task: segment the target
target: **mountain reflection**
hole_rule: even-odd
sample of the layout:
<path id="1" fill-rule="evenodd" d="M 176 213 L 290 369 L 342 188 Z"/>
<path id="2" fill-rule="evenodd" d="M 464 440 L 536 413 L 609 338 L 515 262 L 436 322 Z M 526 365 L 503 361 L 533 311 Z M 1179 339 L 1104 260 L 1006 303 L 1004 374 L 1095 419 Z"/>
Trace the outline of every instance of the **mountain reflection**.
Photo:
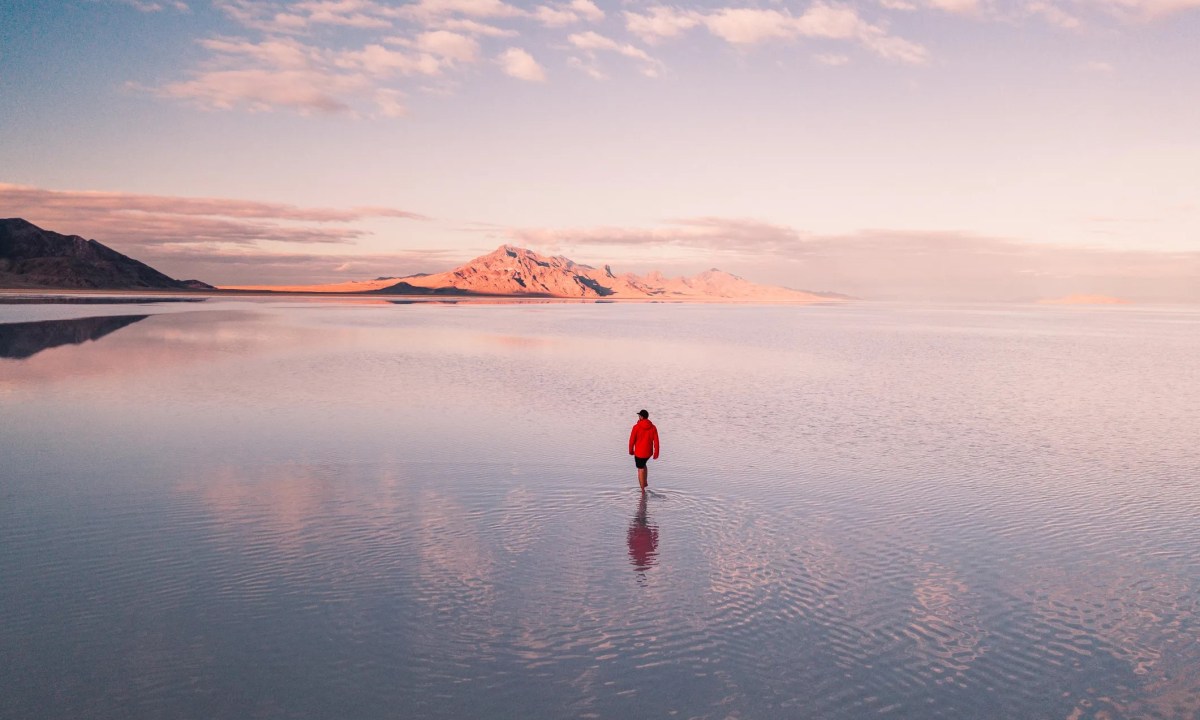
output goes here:
<path id="1" fill-rule="evenodd" d="M 650 523 L 647 510 L 647 493 L 641 493 L 637 511 L 629 527 L 627 535 L 628 549 L 630 560 L 637 572 L 643 573 L 655 564 L 657 559 L 658 529 L 656 525 Z"/>
<path id="2" fill-rule="evenodd" d="M 99 339 L 111 333 L 149 317 L 147 314 L 135 315 L 92 317 L 72 319 L 0 324 L 0 358 L 26 359 L 44 350 L 68 344 L 78 344 Z"/>

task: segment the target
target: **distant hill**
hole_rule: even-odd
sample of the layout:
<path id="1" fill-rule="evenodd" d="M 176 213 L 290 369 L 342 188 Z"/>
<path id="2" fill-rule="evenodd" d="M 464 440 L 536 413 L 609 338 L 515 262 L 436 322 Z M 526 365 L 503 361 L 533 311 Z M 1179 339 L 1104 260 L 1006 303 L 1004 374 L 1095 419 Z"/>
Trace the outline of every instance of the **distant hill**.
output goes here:
<path id="1" fill-rule="evenodd" d="M 546 257 L 532 251 L 510 245 L 503 245 L 494 251 L 446 272 L 402 278 L 397 284 L 372 291 L 381 294 L 459 294 L 569 298 L 668 299 L 691 300 L 745 300 L 801 302 L 825 302 L 849 298 L 832 293 L 817 293 L 756 284 L 715 268 L 691 277 L 668 278 L 656 272 L 641 276 L 628 273 L 618 275 L 607 265 L 600 269 L 580 264 L 562 256 Z"/>
<path id="2" fill-rule="evenodd" d="M 145 264 L 120 253 L 94 240 L 87 240 L 78 236 L 67 236 L 40 228 L 21 218 L 0 219 L 0 288 L 74 289 L 213 289 L 211 285 L 195 280 L 175 280 Z"/>

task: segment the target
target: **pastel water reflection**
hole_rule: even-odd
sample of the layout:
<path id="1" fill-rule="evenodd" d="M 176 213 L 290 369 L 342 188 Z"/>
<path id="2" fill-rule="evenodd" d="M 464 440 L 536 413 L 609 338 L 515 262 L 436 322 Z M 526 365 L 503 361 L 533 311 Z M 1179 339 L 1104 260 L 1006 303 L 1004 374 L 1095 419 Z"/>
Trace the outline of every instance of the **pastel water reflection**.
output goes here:
<path id="1" fill-rule="evenodd" d="M 1200 715 L 1200 532 L 1200 451 L 1199 313 L 1187 310 L 855 306 L 832 308 L 571 304 L 504 305 L 209 301 L 196 306 L 1 308 L 0 396 L 0 648 L 0 717 L 346 717 L 1071 718 L 1193 718 Z M 651 494 L 639 493 L 625 449 L 632 412 L 649 407 L 668 448 L 651 473 Z"/>

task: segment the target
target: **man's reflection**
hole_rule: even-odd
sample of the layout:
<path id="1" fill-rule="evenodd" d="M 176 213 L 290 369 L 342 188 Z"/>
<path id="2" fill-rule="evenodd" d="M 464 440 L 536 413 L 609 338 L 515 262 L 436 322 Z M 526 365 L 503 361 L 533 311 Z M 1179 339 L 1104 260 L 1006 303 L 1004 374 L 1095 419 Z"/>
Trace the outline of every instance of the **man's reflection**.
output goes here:
<path id="1" fill-rule="evenodd" d="M 631 562 L 637 572 L 643 573 L 655 564 L 657 556 L 658 534 L 658 527 L 650 523 L 647 511 L 647 493 L 641 492 L 638 508 L 627 533 L 628 551 Z"/>

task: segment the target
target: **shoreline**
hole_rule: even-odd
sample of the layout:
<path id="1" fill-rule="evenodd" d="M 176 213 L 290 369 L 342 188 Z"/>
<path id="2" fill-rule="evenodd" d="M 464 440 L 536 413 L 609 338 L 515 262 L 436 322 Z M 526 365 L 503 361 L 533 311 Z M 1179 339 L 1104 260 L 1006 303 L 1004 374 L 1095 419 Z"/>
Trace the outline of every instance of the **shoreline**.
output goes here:
<path id="1" fill-rule="evenodd" d="M 406 294 L 386 294 L 369 291 L 347 292 L 285 291 L 216 289 L 212 290 L 152 289 L 106 289 L 0 288 L 0 304 L 37 304 L 42 297 L 45 303 L 84 303 L 156 301 L 173 302 L 189 301 L 198 302 L 211 298 L 322 298 L 372 300 L 394 304 L 436 303 L 455 304 L 462 302 L 503 303 L 655 303 L 793 305 L 803 306 L 820 305 L 841 305 L 861 301 L 836 298 L 808 300 L 704 297 L 566 297 L 540 294 L 514 295 L 471 293 Z"/>

